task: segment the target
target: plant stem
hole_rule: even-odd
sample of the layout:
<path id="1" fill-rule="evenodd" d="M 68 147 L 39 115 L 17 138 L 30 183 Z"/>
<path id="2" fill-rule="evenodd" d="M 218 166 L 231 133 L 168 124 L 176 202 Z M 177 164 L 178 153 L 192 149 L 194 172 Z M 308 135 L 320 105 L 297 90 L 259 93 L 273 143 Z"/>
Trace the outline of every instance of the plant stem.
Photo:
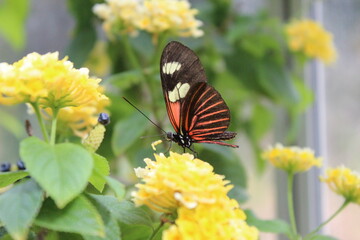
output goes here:
<path id="1" fill-rule="evenodd" d="M 152 234 L 148 239 L 149 240 L 155 239 L 154 238 L 160 230 L 164 224 L 165 223 L 161 221 L 158 227 L 155 229 L 154 230 Z"/>
<path id="2" fill-rule="evenodd" d="M 293 198 L 293 185 L 294 173 L 288 173 L 287 180 L 287 195 L 288 205 L 289 219 L 290 219 L 293 236 L 297 236 L 297 231 L 295 215 L 294 211 Z"/>
<path id="3" fill-rule="evenodd" d="M 54 108 L 52 110 L 53 112 L 53 116 L 51 130 L 50 140 L 50 144 L 53 145 L 55 144 L 56 134 L 57 121 L 58 109 Z"/>
<path id="4" fill-rule="evenodd" d="M 351 201 L 345 200 L 344 202 L 337 211 L 336 211 L 325 221 L 317 227 L 317 228 L 307 235 L 305 239 L 311 239 L 311 237 L 315 234 L 324 226 L 328 223 L 340 213 L 350 202 Z"/>
<path id="5" fill-rule="evenodd" d="M 45 126 L 43 119 L 41 115 L 39 107 L 37 103 L 31 103 L 32 107 L 33 107 L 38 121 L 42 132 L 43 137 L 46 142 L 49 142 L 49 138 L 48 133 Z"/>

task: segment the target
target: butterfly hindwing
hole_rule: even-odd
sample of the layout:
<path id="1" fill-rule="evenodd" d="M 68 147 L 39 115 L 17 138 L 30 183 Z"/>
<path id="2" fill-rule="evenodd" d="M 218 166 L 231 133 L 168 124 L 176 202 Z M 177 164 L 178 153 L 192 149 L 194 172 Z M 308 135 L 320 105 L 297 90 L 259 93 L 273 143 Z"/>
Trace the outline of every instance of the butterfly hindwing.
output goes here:
<path id="1" fill-rule="evenodd" d="M 207 84 L 207 80 L 204 69 L 198 57 L 192 50 L 178 42 L 170 42 L 165 48 L 161 57 L 160 69 L 162 86 L 168 115 L 171 123 L 177 134 L 190 138 L 191 142 L 197 142 L 210 143 L 224 145 L 234 147 L 238 146 L 221 142 L 221 140 L 228 140 L 234 138 L 237 133 L 226 132 L 230 122 L 230 112 L 226 104 L 219 93 L 211 86 Z M 178 142 L 181 146 L 183 144 Z"/>

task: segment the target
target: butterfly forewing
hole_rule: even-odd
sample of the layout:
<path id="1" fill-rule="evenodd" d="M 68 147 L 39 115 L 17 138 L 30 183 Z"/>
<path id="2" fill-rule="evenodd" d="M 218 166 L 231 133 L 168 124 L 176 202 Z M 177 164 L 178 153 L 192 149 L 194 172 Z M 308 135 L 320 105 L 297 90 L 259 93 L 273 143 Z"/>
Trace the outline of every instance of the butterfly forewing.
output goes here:
<path id="1" fill-rule="evenodd" d="M 163 92 L 167 110 L 170 121 L 176 132 L 180 133 L 184 132 L 181 125 L 182 119 L 181 109 L 186 96 L 193 85 L 199 82 L 205 82 L 207 81 L 205 73 L 199 59 L 192 50 L 178 42 L 170 42 L 164 49 L 161 57 L 160 70 L 161 79 Z"/>
<path id="2" fill-rule="evenodd" d="M 212 143 L 234 147 L 238 146 L 219 142 L 222 140 L 228 140 L 234 138 L 237 133 L 226 132 L 230 122 L 230 113 L 228 108 L 221 96 L 214 88 L 207 84 L 206 76 L 202 65 L 199 59 L 194 52 L 187 47 L 177 42 L 170 42 L 164 49 L 161 59 L 160 68 L 163 91 L 169 119 L 177 134 L 184 136 L 189 136 L 192 142 L 197 142 Z"/>

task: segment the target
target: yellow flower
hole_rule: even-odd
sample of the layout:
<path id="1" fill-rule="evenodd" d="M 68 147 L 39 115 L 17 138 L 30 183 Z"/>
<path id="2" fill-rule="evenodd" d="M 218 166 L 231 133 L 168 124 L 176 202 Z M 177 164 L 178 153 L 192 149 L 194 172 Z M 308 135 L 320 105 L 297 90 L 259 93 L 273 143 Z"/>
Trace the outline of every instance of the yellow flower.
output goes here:
<path id="1" fill-rule="evenodd" d="M 204 239 L 209 240 L 216 240 L 220 239 L 233 240 L 254 240 L 258 239 L 258 230 L 254 227 L 248 226 L 246 222 L 245 223 L 246 216 L 240 208 L 232 206 L 232 204 L 222 205 L 213 205 L 201 204 L 194 209 L 189 209 L 181 206 L 178 211 L 178 217 L 174 225 L 172 225 L 166 230 L 163 233 L 162 240 L 182 240 L 195 239 L 200 240 Z"/>
<path id="2" fill-rule="evenodd" d="M 141 29 L 154 34 L 158 34 L 165 31 L 169 32 L 174 35 L 184 37 L 199 37 L 203 35 L 203 33 L 199 28 L 202 24 L 202 22 L 195 19 L 195 15 L 199 12 L 195 9 L 191 9 L 190 2 L 183 0 L 144 0 L 144 11 L 142 15 L 142 18 L 138 19 L 137 26 Z"/>
<path id="3" fill-rule="evenodd" d="M 137 176 L 144 181 L 136 185 L 138 191 L 133 193 L 134 202 L 138 205 L 144 204 L 155 210 L 160 212 L 171 213 L 181 206 L 185 206 L 191 210 L 201 203 L 206 204 L 214 204 L 228 199 L 227 194 L 232 187 L 231 185 L 228 185 L 229 181 L 224 180 L 224 176 L 218 175 L 213 172 L 213 167 L 209 164 L 198 159 L 194 159 L 193 155 L 185 153 L 181 154 L 170 152 L 169 158 L 163 154 L 155 155 L 156 161 L 145 159 L 147 166 L 144 168 L 139 168 L 135 169 Z"/>
<path id="4" fill-rule="evenodd" d="M 342 166 L 337 168 L 329 168 L 326 172 L 326 177 L 320 177 L 320 180 L 327 183 L 331 190 L 338 194 L 343 196 L 347 201 L 356 203 L 360 205 L 360 175 L 356 172 L 352 170 Z"/>
<path id="5" fill-rule="evenodd" d="M 12 105 L 24 102 L 35 102 L 41 97 L 45 97 L 49 94 L 47 90 L 44 86 L 44 83 L 40 77 L 37 77 L 40 73 L 35 70 L 28 70 L 24 68 L 19 68 L 15 65 L 10 65 L 6 63 L 0 63 L 0 104 Z"/>
<path id="6" fill-rule="evenodd" d="M 310 58 L 317 58 L 327 63 L 335 61 L 336 57 L 336 51 L 334 46 L 332 37 L 331 33 L 327 32 L 320 24 L 311 20 L 297 20 L 289 24 L 285 27 L 285 31 L 287 35 L 288 39 L 288 45 L 291 50 L 295 52 L 299 52 Z"/>
<path id="7" fill-rule="evenodd" d="M 294 173 L 303 171 L 307 171 L 309 169 L 314 166 L 321 166 L 321 158 L 315 158 L 314 153 L 311 149 L 306 148 L 302 149 L 298 147 L 285 147 L 277 143 L 275 147 L 271 147 L 266 151 L 262 155 L 262 157 L 270 162 L 276 167 L 284 170 L 290 173 Z"/>
<path id="8" fill-rule="evenodd" d="M 100 17 L 103 21 L 103 28 L 110 37 L 116 32 L 125 33 L 136 34 L 137 30 L 143 30 L 155 35 L 155 36 L 163 32 L 167 32 L 175 36 L 188 37 L 199 37 L 203 35 L 203 31 L 198 28 L 202 25 L 202 21 L 195 19 L 195 15 L 199 12 L 195 9 L 191 9 L 190 3 L 186 0 L 106 0 L 106 3 L 102 4 L 96 4 L 93 9 L 94 13 Z"/>
<path id="9" fill-rule="evenodd" d="M 137 27 L 135 25 L 138 18 L 141 17 L 141 11 L 142 5 L 140 0 L 106 0 L 106 3 L 94 5 L 93 11 L 100 19 L 104 20 L 103 24 L 103 28 L 106 33 L 111 37 L 113 34 L 113 32 L 128 33 L 133 35 L 137 33 L 136 32 Z"/>
<path id="10" fill-rule="evenodd" d="M 0 67 L 0 81 L 1 85 L 0 92 L 0 103 L 7 104 L 14 104 L 24 102 L 34 103 L 38 102 L 42 108 L 61 108 L 70 106 L 77 107 L 87 104 L 92 101 L 99 101 L 103 98 L 107 98 L 102 93 L 103 89 L 99 85 L 100 79 L 90 78 L 88 74 L 88 69 L 84 68 L 78 69 L 73 68 L 73 64 L 65 58 L 61 60 L 58 59 L 58 52 L 42 55 L 35 53 L 31 53 L 12 65 L 2 63 Z"/>
<path id="11" fill-rule="evenodd" d="M 105 107 L 110 104 L 109 98 L 104 98 L 97 101 L 91 101 L 86 104 L 79 107 L 66 107 L 59 110 L 58 117 L 58 131 L 66 135 L 69 127 L 75 135 L 82 138 L 86 137 L 89 132 L 97 123 L 98 116 L 100 112 L 105 112 Z M 51 114 L 51 110 L 47 111 L 52 115 Z"/>

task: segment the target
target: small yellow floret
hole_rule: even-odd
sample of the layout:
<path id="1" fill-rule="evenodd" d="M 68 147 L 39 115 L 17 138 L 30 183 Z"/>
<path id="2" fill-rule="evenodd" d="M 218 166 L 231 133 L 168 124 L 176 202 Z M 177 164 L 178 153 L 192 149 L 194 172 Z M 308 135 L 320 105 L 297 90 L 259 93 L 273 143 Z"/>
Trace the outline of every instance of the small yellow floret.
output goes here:
<path id="1" fill-rule="evenodd" d="M 348 168 L 342 166 L 337 168 L 329 168 L 326 172 L 326 177 L 320 177 L 320 180 L 327 183 L 331 190 L 338 194 L 343 196 L 347 201 L 353 202 L 360 205 L 360 174 Z"/>
<path id="2" fill-rule="evenodd" d="M 263 152 L 262 157 L 268 161 L 276 167 L 284 170 L 290 173 L 294 173 L 303 171 L 307 171 L 309 169 L 314 166 L 321 166 L 321 162 L 322 162 L 321 158 L 316 158 L 313 151 L 311 149 L 307 148 L 302 149 L 298 147 L 285 147 L 277 143 L 275 147 L 270 147 L 267 151 Z"/>
<path id="3" fill-rule="evenodd" d="M 114 33 L 128 33 L 135 36 L 138 30 L 142 30 L 150 33 L 154 36 L 165 32 L 174 36 L 189 37 L 199 37 L 203 35 L 203 31 L 199 29 L 202 24 L 202 22 L 196 19 L 195 16 L 198 12 L 196 9 L 192 9 L 189 2 L 186 0 L 106 0 L 106 3 L 95 5 L 93 11 L 97 15 L 103 20 L 103 28 L 108 35 L 112 37 Z"/>
<path id="4" fill-rule="evenodd" d="M 336 61 L 336 52 L 333 41 L 331 33 L 327 32 L 320 24 L 314 21 L 310 20 L 297 20 L 292 22 L 286 26 L 285 31 L 287 35 L 288 41 L 288 45 L 291 50 L 295 52 L 301 52 L 306 56 L 310 58 L 318 58 L 326 63 L 330 63 Z"/>

